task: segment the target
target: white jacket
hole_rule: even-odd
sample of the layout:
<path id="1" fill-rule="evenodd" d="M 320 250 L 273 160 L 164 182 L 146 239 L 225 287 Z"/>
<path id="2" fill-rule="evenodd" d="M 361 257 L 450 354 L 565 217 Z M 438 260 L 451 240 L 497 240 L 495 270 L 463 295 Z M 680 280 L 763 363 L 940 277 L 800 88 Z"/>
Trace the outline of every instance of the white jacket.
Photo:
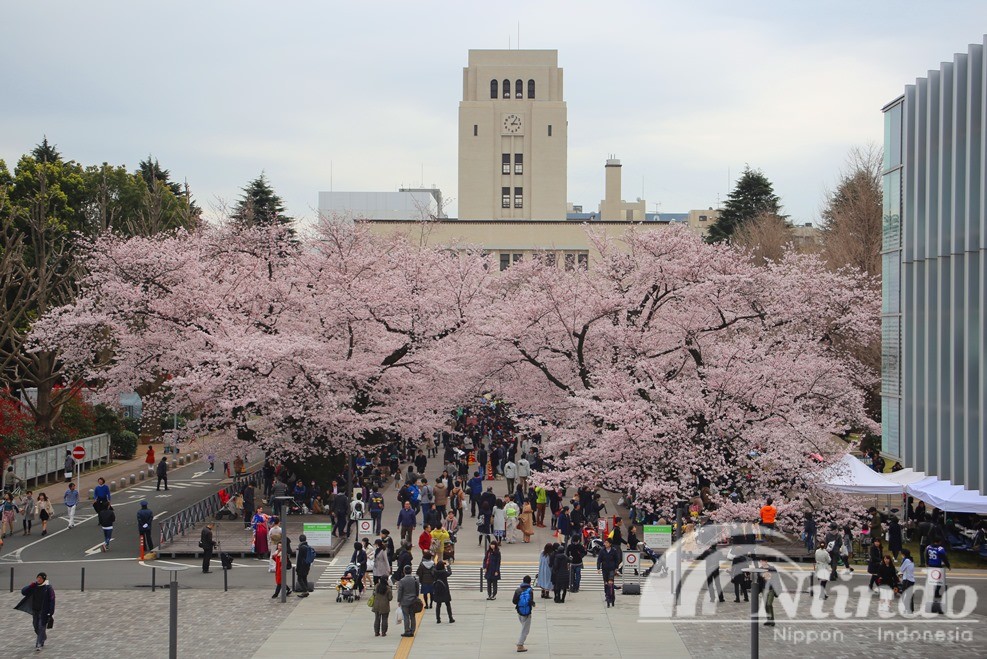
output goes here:
<path id="1" fill-rule="evenodd" d="M 506 479 L 514 479 L 517 477 L 517 473 L 518 469 L 516 464 L 510 460 L 504 465 L 503 470 L 504 475 Z"/>
<path id="2" fill-rule="evenodd" d="M 530 462 L 523 458 L 518 461 L 517 466 L 517 477 L 522 478 L 529 478 L 531 474 Z"/>
<path id="3" fill-rule="evenodd" d="M 829 581 L 831 575 L 830 554 L 820 547 L 816 549 L 814 556 L 815 560 L 815 576 L 817 580 L 824 581 Z"/>

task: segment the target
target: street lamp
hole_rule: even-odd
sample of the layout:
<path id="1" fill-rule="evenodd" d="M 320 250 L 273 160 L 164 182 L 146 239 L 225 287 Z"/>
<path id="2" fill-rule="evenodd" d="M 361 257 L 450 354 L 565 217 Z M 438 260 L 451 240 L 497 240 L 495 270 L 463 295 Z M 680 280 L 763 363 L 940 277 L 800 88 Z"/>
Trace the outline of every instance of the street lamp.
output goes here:
<path id="1" fill-rule="evenodd" d="M 178 655 L 177 648 L 178 590 L 177 572 L 185 570 L 190 566 L 176 563 L 158 562 L 152 565 L 141 561 L 141 564 L 152 569 L 162 569 L 169 572 L 170 582 L 169 646 L 169 659 L 177 659 Z"/>

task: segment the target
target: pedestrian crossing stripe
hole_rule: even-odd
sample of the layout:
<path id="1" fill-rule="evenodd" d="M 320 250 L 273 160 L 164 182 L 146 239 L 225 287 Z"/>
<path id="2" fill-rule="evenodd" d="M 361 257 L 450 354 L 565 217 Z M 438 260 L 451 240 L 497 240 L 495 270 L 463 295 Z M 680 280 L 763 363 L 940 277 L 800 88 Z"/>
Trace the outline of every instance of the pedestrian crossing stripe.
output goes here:
<path id="1" fill-rule="evenodd" d="M 169 489 L 173 488 L 182 489 L 190 487 L 202 487 L 212 484 L 208 482 L 202 482 L 192 481 L 190 482 L 170 482 L 168 487 Z M 156 491 L 157 487 L 152 484 L 151 484 L 128 488 L 128 492 L 141 492 Z"/>

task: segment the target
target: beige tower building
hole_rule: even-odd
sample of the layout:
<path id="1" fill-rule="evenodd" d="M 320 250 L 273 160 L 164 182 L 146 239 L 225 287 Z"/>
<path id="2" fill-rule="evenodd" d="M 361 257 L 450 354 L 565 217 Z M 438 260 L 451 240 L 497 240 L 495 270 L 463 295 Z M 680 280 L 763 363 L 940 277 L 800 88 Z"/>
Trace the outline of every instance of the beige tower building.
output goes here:
<path id="1" fill-rule="evenodd" d="M 563 71 L 558 66 L 558 53 L 554 50 L 470 50 L 463 74 L 463 97 L 459 107 L 459 220 L 566 220 L 567 137 L 567 113 L 563 95 Z"/>

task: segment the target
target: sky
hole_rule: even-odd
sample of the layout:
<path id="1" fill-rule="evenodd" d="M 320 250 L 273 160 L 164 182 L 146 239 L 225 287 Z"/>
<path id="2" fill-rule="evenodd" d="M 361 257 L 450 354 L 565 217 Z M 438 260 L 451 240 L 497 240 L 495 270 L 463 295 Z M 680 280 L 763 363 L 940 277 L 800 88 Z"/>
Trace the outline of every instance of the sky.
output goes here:
<path id="1" fill-rule="evenodd" d="M 294 217 L 314 219 L 320 190 L 392 191 L 403 185 L 437 185 L 450 202 L 449 215 L 456 215 L 458 103 L 469 49 L 520 48 L 558 49 L 569 121 L 568 199 L 594 210 L 603 196 L 605 159 L 612 153 L 623 162 L 623 198 L 645 198 L 648 211 L 677 212 L 719 205 L 746 164 L 765 172 L 794 222 L 815 222 L 853 147 L 882 144 L 882 106 L 902 93 L 904 86 L 982 39 L 987 29 L 987 1 L 823 1 L 587 2 L 434 2 L 175 1 L 156 3 L 108 0 L 91 2 L 5 0 L 0 11 L 0 156 L 10 167 L 45 136 L 68 158 L 87 165 L 107 162 L 132 168 L 150 154 L 179 181 L 186 178 L 199 204 L 212 216 L 235 201 L 246 183 L 264 171 Z"/>

